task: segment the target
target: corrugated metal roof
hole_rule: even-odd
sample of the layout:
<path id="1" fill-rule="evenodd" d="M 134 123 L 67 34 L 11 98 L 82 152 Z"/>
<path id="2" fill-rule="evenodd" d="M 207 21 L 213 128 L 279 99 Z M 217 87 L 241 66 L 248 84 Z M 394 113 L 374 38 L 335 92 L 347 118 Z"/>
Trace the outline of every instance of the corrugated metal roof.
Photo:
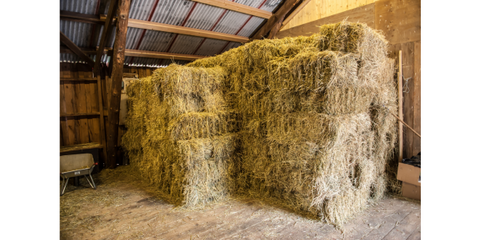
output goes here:
<path id="1" fill-rule="evenodd" d="M 248 37 L 263 23 L 265 19 L 187 0 L 132 0 L 129 14 L 129 18 L 200 29 Z M 126 49 L 133 49 L 186 54 L 193 54 L 209 56 L 215 55 L 241 45 L 240 43 L 183 35 L 133 28 L 128 28 L 127 33 Z M 90 48 L 98 46 L 100 40 L 98 36 L 103 30 L 103 26 L 86 23 L 60 20 L 60 30 L 76 44 L 80 47 Z M 89 14 L 98 14 L 100 5 L 105 6 L 102 14 L 107 14 L 110 0 L 60 0 L 60 10 Z M 236 0 L 234 2 L 272 12 L 284 0 Z M 125 64 L 135 66 L 141 65 L 162 66 L 171 63 L 171 60 L 133 57 L 126 57 Z M 60 61 L 80 61 L 78 57 L 71 54 L 60 54 Z M 107 47 L 113 47 L 114 35 L 107 42 Z M 102 62 L 109 59 L 104 55 Z M 189 61 L 175 61 L 184 64 Z M 93 43 L 96 38 L 98 43 Z"/>

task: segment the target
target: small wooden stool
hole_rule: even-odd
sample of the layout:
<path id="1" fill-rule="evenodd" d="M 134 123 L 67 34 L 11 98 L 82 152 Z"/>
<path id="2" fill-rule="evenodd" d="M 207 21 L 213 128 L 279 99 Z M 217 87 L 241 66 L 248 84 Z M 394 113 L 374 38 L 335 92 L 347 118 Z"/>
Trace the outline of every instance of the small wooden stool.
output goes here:
<path id="1" fill-rule="evenodd" d="M 66 155 L 60 156 L 60 175 L 63 180 L 62 187 L 61 196 L 64 194 L 69 178 L 73 177 L 84 176 L 87 180 L 87 181 L 94 190 L 96 187 L 91 174 L 95 166 L 95 161 L 94 163 L 93 155 L 89 153 L 85 153 L 83 154 L 76 154 Z M 86 176 L 89 175 L 90 179 Z"/>

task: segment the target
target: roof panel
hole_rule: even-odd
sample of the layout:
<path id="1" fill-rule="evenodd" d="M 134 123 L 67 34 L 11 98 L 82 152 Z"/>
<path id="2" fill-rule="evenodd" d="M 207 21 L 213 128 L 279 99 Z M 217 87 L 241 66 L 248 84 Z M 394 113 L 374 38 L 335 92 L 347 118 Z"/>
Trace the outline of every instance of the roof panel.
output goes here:
<path id="1" fill-rule="evenodd" d="M 228 43 L 227 41 L 222 40 L 210 39 L 206 39 L 201 46 L 197 51 L 195 54 L 198 55 L 211 56 L 221 53 L 219 52 L 223 50 Z"/>
<path id="2" fill-rule="evenodd" d="M 161 23 L 213 31 L 248 37 L 266 20 L 264 19 L 191 1 L 192 0 L 132 0 L 129 14 L 130 18 L 148 21 L 151 14 L 151 21 Z M 214 55 L 241 45 L 240 43 L 182 35 L 132 28 L 128 28 L 127 33 L 126 49 L 136 49 L 153 51 L 179 53 L 184 54 Z M 60 29 L 76 44 L 80 47 L 89 47 L 93 37 L 103 32 L 103 26 L 97 24 L 97 29 L 93 30 L 93 24 L 60 20 Z M 60 10 L 76 12 L 87 14 L 96 14 L 101 3 L 106 7 L 103 13 L 107 15 L 110 0 L 60 0 Z M 272 12 L 283 0 L 235 0 L 234 2 Z M 167 60 L 132 57 L 126 57 L 125 64 L 146 64 L 153 65 L 172 61 Z M 60 60 L 79 61 L 78 57 L 71 54 L 60 54 Z M 113 33 L 107 43 L 107 47 L 113 47 L 115 37 Z M 101 40 L 97 38 L 97 46 Z M 106 55 L 101 58 L 106 61 Z M 185 64 L 189 61 L 181 61 Z"/>
<path id="3" fill-rule="evenodd" d="M 156 31 L 147 30 L 145 33 L 144 37 L 141 44 L 138 49 L 141 50 L 165 52 L 176 34 Z"/>
<path id="4" fill-rule="evenodd" d="M 149 17 L 155 2 L 155 0 L 133 0 L 131 3 L 129 14 L 129 18 L 147 21 Z"/>
<path id="5" fill-rule="evenodd" d="M 92 35 L 92 24 L 80 22 L 69 21 L 61 20 L 60 23 L 60 31 L 66 35 L 70 40 L 78 46 L 81 47 L 89 47 L 90 43 L 90 38 Z"/>
<path id="6" fill-rule="evenodd" d="M 190 36 L 182 35 L 178 35 L 169 52 L 173 53 L 184 54 L 194 54 L 194 53 L 198 46 L 203 40 L 203 38 L 199 37 Z"/>
<path id="7" fill-rule="evenodd" d="M 60 10 L 65 11 L 75 12 L 85 14 L 96 14 L 97 8 L 98 5 L 100 0 L 73 0 L 75 1 L 69 0 L 60 0 Z"/>
<path id="8" fill-rule="evenodd" d="M 164 1 L 159 1 L 151 20 L 153 22 L 155 22 L 180 26 L 188 14 L 190 10 L 194 4 L 192 1 L 186 0 L 162 0 Z"/>

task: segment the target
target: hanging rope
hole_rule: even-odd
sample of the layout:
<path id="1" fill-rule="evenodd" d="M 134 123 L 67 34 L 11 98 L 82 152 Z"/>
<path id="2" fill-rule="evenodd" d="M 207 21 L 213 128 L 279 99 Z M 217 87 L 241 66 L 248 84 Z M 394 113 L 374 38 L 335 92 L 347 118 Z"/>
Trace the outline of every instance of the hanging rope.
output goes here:
<path id="1" fill-rule="evenodd" d="M 409 93 L 409 90 L 408 83 L 411 78 L 412 77 L 405 79 L 402 75 L 403 81 L 404 79 L 404 83 L 403 90 L 404 88 L 403 92 L 405 93 Z"/>

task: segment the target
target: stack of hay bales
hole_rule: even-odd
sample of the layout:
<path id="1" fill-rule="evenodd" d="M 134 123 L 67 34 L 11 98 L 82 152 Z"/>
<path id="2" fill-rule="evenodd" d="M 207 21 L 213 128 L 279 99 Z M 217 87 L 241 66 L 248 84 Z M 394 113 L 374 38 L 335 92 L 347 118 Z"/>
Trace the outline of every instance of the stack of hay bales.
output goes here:
<path id="1" fill-rule="evenodd" d="M 156 72 L 151 80 L 147 79 L 139 82 L 155 82 L 159 109 L 145 108 L 140 102 L 131 109 L 142 109 L 148 112 L 143 119 L 145 128 L 133 127 L 136 132 L 145 131 L 141 143 L 143 161 L 138 161 L 137 167 L 147 179 L 154 179 L 157 185 L 174 185 L 168 180 L 177 178 L 159 176 L 182 162 L 177 160 L 183 157 L 169 158 L 169 149 L 181 148 L 176 155 L 194 150 L 183 150 L 181 141 L 190 141 L 188 149 L 192 149 L 193 137 L 209 142 L 219 135 L 231 137 L 226 151 L 228 162 L 218 173 L 227 183 L 217 180 L 227 185 L 222 196 L 233 191 L 280 204 L 299 212 L 316 216 L 328 222 L 340 224 L 366 207 L 368 202 L 382 197 L 386 188 L 386 170 L 392 157 L 396 139 L 395 120 L 386 110 L 396 111 L 396 93 L 393 75 L 393 60 L 387 59 L 387 42 L 384 37 L 364 24 L 341 22 L 320 27 L 319 33 L 312 36 L 254 41 L 217 56 L 198 60 L 183 67 L 174 65 Z M 177 82 L 171 79 L 176 69 L 203 72 L 223 86 L 216 96 L 203 81 Z M 199 126 L 211 126 L 214 118 L 223 123 L 223 111 L 231 122 L 236 123 L 225 132 L 194 132 Z M 184 111 L 188 103 L 199 105 L 184 96 L 192 93 L 215 102 L 212 110 L 205 106 L 202 110 Z M 170 141 L 169 145 L 151 147 L 153 135 L 163 136 Z M 182 173 L 184 189 L 188 189 L 189 181 L 199 182 L 198 177 Z M 135 144 L 125 144 L 131 146 L 129 153 L 140 152 Z M 164 118 L 171 115 L 170 119 L 155 122 L 149 118 Z M 164 129 L 165 133 L 152 133 L 156 127 Z M 131 140 L 142 134 L 130 133 Z M 209 195 L 194 193 L 199 199 Z M 201 191 L 212 190 L 211 184 Z M 182 104 L 176 104 L 174 99 L 182 100 Z M 173 187 L 163 187 L 171 192 Z M 213 165 L 205 169 L 214 169 Z"/>
<path id="2" fill-rule="evenodd" d="M 123 143 L 128 152 L 132 164 L 140 176 L 159 188 L 171 202 L 189 207 L 201 206 L 209 202 L 223 199 L 228 193 L 228 176 L 227 172 L 230 162 L 230 157 L 235 149 L 234 135 L 230 133 L 233 128 L 233 124 L 229 124 L 229 116 L 223 94 L 223 88 L 225 73 L 221 68 L 195 68 L 176 65 L 170 65 L 169 67 L 156 71 L 152 77 L 145 78 L 130 85 L 127 90 L 129 97 L 129 108 L 126 123 L 128 130 L 124 136 Z"/>

